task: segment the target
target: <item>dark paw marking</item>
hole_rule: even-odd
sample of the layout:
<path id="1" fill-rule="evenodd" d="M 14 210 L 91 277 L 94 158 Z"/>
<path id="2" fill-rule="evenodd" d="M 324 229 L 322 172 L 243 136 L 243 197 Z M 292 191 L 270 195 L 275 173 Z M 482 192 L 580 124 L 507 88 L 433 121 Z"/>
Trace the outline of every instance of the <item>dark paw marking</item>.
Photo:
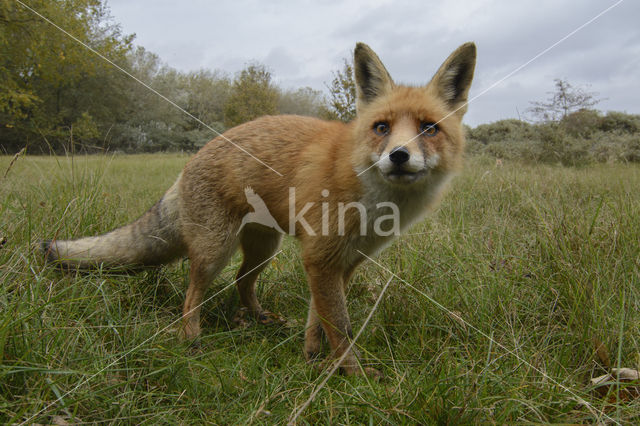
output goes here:
<path id="1" fill-rule="evenodd" d="M 306 355 L 306 359 L 308 364 L 314 364 L 319 362 L 322 361 L 322 356 L 321 352 L 312 351 L 308 351 L 304 354 Z"/>
<path id="2" fill-rule="evenodd" d="M 186 342 L 188 343 L 188 347 L 187 349 L 189 353 L 193 354 L 197 354 L 201 352 L 202 348 L 202 343 L 200 339 L 201 338 L 194 338 L 193 340 Z"/>
<path id="3" fill-rule="evenodd" d="M 235 329 L 236 328 L 243 329 L 251 326 L 253 322 L 263 325 L 271 325 L 275 324 L 282 325 L 286 325 L 287 321 L 283 316 L 267 311 L 263 311 L 257 314 L 253 314 L 247 307 L 243 307 L 238 309 L 232 320 Z"/>
<path id="4" fill-rule="evenodd" d="M 249 316 L 249 312 L 247 308 L 243 307 L 237 311 L 232 320 L 233 328 L 236 329 L 244 329 L 250 327 Z"/>
<path id="5" fill-rule="evenodd" d="M 282 316 L 278 314 L 267 311 L 264 311 L 257 315 L 257 320 L 260 324 L 264 325 L 279 324 L 285 324 L 287 323 L 286 319 Z"/>

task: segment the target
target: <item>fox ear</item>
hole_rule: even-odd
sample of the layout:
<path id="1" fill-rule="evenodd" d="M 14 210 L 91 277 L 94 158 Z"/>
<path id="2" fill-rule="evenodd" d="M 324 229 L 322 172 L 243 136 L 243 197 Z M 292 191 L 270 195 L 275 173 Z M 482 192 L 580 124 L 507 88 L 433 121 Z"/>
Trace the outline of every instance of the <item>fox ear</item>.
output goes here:
<path id="1" fill-rule="evenodd" d="M 371 48 L 363 43 L 357 43 L 354 52 L 354 67 L 357 97 L 357 108 L 358 110 L 378 97 L 383 95 L 388 92 L 393 88 L 394 84 L 388 72 L 379 58 Z"/>
<path id="2" fill-rule="evenodd" d="M 428 85 L 428 87 L 434 87 L 439 95 L 447 104 L 453 110 L 457 110 L 458 114 L 463 115 L 466 111 L 466 104 L 474 72 L 476 60 L 476 47 L 474 43 L 468 42 L 456 49 L 441 66 Z"/>

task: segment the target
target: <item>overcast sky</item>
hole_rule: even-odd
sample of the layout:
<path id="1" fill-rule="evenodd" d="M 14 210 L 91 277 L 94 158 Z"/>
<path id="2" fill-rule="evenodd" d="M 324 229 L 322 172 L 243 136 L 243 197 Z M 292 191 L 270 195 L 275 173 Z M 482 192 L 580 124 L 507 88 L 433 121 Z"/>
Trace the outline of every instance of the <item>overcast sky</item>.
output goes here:
<path id="1" fill-rule="evenodd" d="M 396 82 L 425 84 L 449 53 L 465 41 L 475 41 L 478 48 L 478 61 L 471 96 L 479 96 L 470 106 L 465 121 L 472 126 L 505 118 L 516 118 L 528 108 L 530 100 L 544 100 L 553 88 L 553 78 L 564 78 L 575 86 L 585 87 L 605 98 L 597 107 L 603 111 L 614 110 L 640 114 L 640 0 L 625 0 L 505 80 L 491 88 L 496 83 L 614 4 L 619 0 L 444 0 L 291 1 L 243 0 L 221 1 L 192 0 L 108 0 L 114 20 L 120 23 L 125 34 L 137 34 L 135 42 L 160 56 L 169 65 L 185 72 L 202 68 L 223 70 L 232 74 L 242 69 L 248 62 L 256 60 L 268 66 L 281 88 L 309 86 L 322 91 L 332 78 L 332 71 L 341 68 L 342 58 L 349 57 L 357 40 L 369 44 L 379 55 Z"/>

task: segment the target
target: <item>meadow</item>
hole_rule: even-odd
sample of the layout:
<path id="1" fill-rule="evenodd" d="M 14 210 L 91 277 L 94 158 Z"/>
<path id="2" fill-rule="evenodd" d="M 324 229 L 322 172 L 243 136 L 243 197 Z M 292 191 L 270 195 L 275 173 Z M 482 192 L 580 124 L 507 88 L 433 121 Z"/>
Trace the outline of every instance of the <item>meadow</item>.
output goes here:
<path id="1" fill-rule="evenodd" d="M 472 157 L 437 210 L 375 259 L 361 267 L 348 288 L 349 310 L 355 332 L 360 328 L 385 284 L 392 281 L 357 344 L 365 363 L 384 372 L 383 380 L 333 375 L 295 422 L 305 424 L 640 423 L 640 401 L 634 387 L 618 381 L 598 394 L 589 380 L 615 367 L 640 368 L 640 165 L 600 164 L 577 167 L 539 165 Z M 119 271 L 65 272 L 46 265 L 34 245 L 37 240 L 95 235 L 132 221 L 157 201 L 174 180 L 190 156 L 175 154 L 121 156 L 21 157 L 9 168 L 12 157 L 0 157 L 0 239 L 7 239 L 0 249 L 0 423 L 57 424 L 105 423 L 162 424 L 280 424 L 288 422 L 325 378 L 328 371 L 305 363 L 302 348 L 309 294 L 295 240 L 286 239 L 282 251 L 259 278 L 258 295 L 264 307 L 285 317 L 286 323 L 266 326 L 233 319 L 239 302 L 232 281 L 241 260 L 238 253 L 209 290 L 203 310 L 203 336 L 198 349 L 178 340 L 177 331 L 188 275 L 188 260 L 134 274 Z"/>

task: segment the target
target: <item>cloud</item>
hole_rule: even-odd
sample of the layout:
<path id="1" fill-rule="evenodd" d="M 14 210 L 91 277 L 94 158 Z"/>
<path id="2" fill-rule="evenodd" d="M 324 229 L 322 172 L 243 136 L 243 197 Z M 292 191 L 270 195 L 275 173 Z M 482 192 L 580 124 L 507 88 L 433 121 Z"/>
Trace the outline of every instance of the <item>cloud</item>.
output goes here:
<path id="1" fill-rule="evenodd" d="M 471 96 L 480 93 L 611 5 L 615 4 L 615 0 L 523 0 L 516 2 L 501 0 L 452 0 L 445 2 L 414 0 L 337 1 L 321 0 L 263 2 L 256 0 L 240 0 L 233 2 L 184 1 L 179 4 L 168 0 L 141 1 L 109 0 L 116 22 L 121 22 L 125 33 L 138 33 L 137 42 L 159 55 L 172 66 L 184 71 L 201 68 L 222 69 L 234 74 L 253 59 L 263 63 L 271 69 L 278 84 L 287 88 L 307 86 L 322 90 L 334 70 L 342 68 L 342 58 L 350 56 L 356 41 L 365 41 L 377 52 L 396 80 L 413 84 L 426 83 L 449 53 L 464 41 L 474 40 L 478 46 L 478 62 Z M 516 116 L 534 100 L 545 99 L 547 91 L 553 90 L 553 78 L 565 78 L 577 86 L 587 85 L 608 99 L 601 107 L 639 113 L 640 107 L 632 94 L 640 92 L 640 27 L 636 24 L 640 11 L 640 2 L 625 1 L 476 100 L 469 110 L 465 120 L 472 125 Z"/>

